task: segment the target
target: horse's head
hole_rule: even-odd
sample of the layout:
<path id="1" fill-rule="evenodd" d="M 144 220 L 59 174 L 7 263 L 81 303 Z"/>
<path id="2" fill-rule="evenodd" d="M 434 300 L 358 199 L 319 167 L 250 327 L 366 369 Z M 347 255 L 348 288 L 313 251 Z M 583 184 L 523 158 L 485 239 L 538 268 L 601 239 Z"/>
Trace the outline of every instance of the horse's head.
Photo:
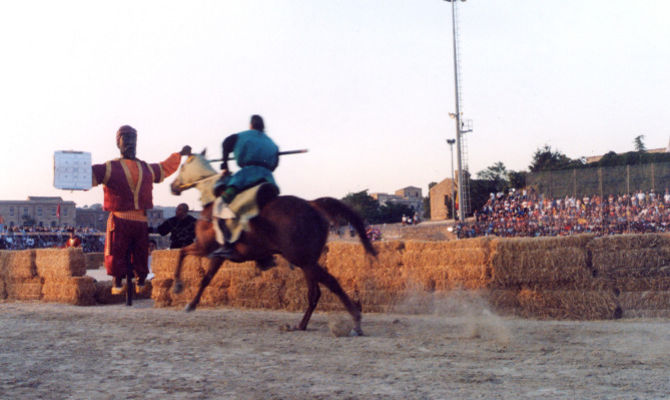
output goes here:
<path id="1" fill-rule="evenodd" d="M 203 180 L 217 174 L 205 157 L 206 149 L 199 154 L 191 154 L 182 165 L 177 176 L 171 185 L 171 190 L 173 194 L 178 195 L 183 191 L 193 187 Z"/>

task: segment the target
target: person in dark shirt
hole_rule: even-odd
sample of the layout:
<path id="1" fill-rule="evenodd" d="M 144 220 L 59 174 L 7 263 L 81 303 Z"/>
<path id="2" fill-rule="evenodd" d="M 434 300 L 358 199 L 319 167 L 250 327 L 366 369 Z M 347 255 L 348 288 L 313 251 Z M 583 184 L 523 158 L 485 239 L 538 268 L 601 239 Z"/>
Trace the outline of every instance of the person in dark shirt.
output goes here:
<path id="1" fill-rule="evenodd" d="M 195 228 L 196 218 L 195 218 L 188 214 L 189 209 L 187 204 L 183 203 L 177 206 L 175 216 L 166 220 L 155 229 L 160 235 L 165 236 L 169 233 L 170 235 L 170 248 L 173 249 L 185 247 L 193 242 L 195 238 Z"/>

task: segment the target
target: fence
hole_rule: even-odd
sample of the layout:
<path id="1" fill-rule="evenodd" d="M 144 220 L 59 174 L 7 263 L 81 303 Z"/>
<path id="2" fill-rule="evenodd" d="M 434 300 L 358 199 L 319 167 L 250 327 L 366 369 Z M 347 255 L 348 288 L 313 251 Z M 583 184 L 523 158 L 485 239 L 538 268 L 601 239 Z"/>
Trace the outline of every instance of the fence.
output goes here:
<path id="1" fill-rule="evenodd" d="M 656 191 L 664 191 L 670 187 L 670 162 L 606 167 L 579 168 L 566 170 L 545 171 L 528 174 L 527 185 L 533 187 L 539 192 L 553 198 L 569 196 L 578 197 L 576 196 L 619 194 L 641 191 L 645 192 Z"/>

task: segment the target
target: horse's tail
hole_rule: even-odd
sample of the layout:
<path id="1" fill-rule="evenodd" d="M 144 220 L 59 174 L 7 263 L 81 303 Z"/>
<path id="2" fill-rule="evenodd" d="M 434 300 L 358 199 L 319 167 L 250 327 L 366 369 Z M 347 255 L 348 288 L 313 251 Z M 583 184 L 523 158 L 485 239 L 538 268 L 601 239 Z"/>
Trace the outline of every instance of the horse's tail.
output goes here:
<path id="1" fill-rule="evenodd" d="M 361 217 L 352 209 L 341 201 L 331 197 L 322 197 L 309 202 L 312 206 L 323 214 L 333 223 L 337 222 L 338 219 L 343 219 L 350 223 L 357 232 L 366 252 L 376 257 L 377 255 L 377 251 L 373 246 L 368 237 L 366 232 L 365 225 Z"/>

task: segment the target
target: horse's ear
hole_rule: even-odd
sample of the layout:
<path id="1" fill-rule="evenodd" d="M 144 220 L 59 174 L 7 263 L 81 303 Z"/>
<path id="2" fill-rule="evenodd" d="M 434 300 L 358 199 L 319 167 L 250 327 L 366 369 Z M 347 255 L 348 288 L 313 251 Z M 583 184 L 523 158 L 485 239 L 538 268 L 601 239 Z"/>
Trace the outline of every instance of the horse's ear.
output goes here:
<path id="1" fill-rule="evenodd" d="M 207 155 L 206 154 L 206 148 L 204 148 L 200 154 L 203 156 Z"/>

